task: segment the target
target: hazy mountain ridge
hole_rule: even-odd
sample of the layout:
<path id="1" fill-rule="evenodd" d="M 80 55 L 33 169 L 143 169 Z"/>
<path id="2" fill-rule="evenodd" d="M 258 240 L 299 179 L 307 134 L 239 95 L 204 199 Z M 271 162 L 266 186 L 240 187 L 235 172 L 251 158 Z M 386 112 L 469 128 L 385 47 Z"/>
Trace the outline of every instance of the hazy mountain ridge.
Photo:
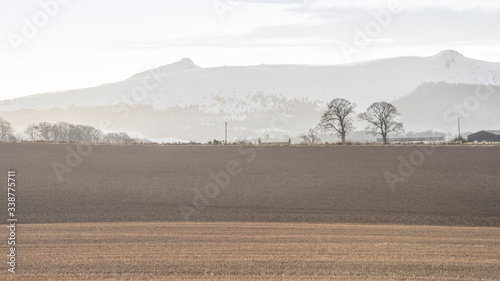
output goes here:
<path id="1" fill-rule="evenodd" d="M 413 130 L 436 130 L 446 132 L 457 132 L 457 119 L 460 118 L 463 131 L 471 131 L 493 129 L 500 129 L 500 86 L 489 85 L 451 84 L 440 82 L 438 83 L 424 83 L 408 95 L 392 102 L 398 109 L 401 114 L 401 119 L 405 125 Z"/>
<path id="2" fill-rule="evenodd" d="M 452 121 L 443 121 L 444 111 L 474 94 L 474 89 L 487 84 L 500 84 L 500 64 L 481 61 L 467 58 L 455 51 L 448 50 L 431 57 L 404 57 L 384 59 L 353 64 L 332 66 L 288 65 L 229 66 L 206 68 L 198 67 L 192 60 L 185 58 L 178 62 L 138 73 L 125 80 L 96 87 L 53 93 L 40 94 L 0 102 L 0 116 L 8 119 L 19 129 L 28 124 L 42 121 L 68 121 L 92 125 L 99 128 L 99 120 L 110 119 L 118 131 L 136 132 L 147 137 L 176 137 L 185 139 L 204 140 L 221 137 L 221 123 L 230 122 L 233 137 L 237 138 L 270 135 L 278 137 L 294 136 L 316 125 L 326 103 L 333 98 L 342 97 L 358 104 L 357 112 L 363 112 L 370 103 L 378 101 L 393 101 L 401 113 L 407 130 L 420 131 L 435 129 L 454 132 Z M 482 120 L 470 118 L 470 130 L 483 129 L 487 125 L 484 120 L 498 117 L 493 109 L 497 104 L 498 93 L 496 89 L 487 103 L 489 115 L 481 115 Z M 364 128 L 364 124 L 356 122 L 357 130 Z"/>
<path id="3" fill-rule="evenodd" d="M 155 139 L 163 139 L 167 137 L 174 137 L 185 140 L 207 141 L 213 139 L 223 139 L 223 132 L 224 122 L 230 122 L 229 130 L 231 139 L 238 138 L 254 138 L 267 135 L 281 138 L 296 137 L 304 128 L 308 128 L 317 122 L 322 109 L 322 105 L 306 98 L 290 99 L 273 95 L 267 95 L 263 93 L 257 93 L 246 99 L 241 99 L 213 96 L 213 103 L 208 107 L 197 105 L 174 106 L 161 110 L 155 109 L 150 105 L 138 105 L 131 107 L 126 111 L 117 111 L 113 106 L 79 107 L 73 107 L 69 109 L 58 108 L 45 110 L 38 110 L 28 109 L 3 112 L 1 116 L 8 120 L 14 121 L 17 130 L 22 131 L 31 123 L 35 123 L 41 120 L 54 123 L 63 120 L 67 122 L 76 124 L 83 123 L 107 131 L 121 132 L 126 131 L 134 137 L 147 137 Z M 101 127 L 103 120 L 110 123 L 109 129 Z M 93 114 L 88 114 L 90 109 Z M 82 116 L 86 116 L 83 122 Z"/>
<path id="4" fill-rule="evenodd" d="M 338 96 L 347 98 L 363 106 L 379 100 L 392 100 L 408 94 L 419 85 L 426 82 L 438 82 L 476 84 L 500 84 L 500 64 L 485 62 L 467 58 L 455 51 L 444 51 L 434 56 L 425 58 L 419 57 L 405 57 L 386 59 L 346 65 L 311 66 L 305 65 L 268 65 L 201 68 L 186 58 L 176 63 L 139 73 L 125 80 L 96 87 L 30 96 L 0 102 L 1 110 L 67 108 L 74 106 L 107 106 L 120 103 L 131 104 L 149 104 L 158 109 L 164 109 L 173 106 L 195 104 L 211 104 L 211 96 L 230 97 L 234 96 L 243 98 L 248 94 L 260 92 L 275 95 L 282 95 L 288 98 L 305 97 L 323 102 Z"/>

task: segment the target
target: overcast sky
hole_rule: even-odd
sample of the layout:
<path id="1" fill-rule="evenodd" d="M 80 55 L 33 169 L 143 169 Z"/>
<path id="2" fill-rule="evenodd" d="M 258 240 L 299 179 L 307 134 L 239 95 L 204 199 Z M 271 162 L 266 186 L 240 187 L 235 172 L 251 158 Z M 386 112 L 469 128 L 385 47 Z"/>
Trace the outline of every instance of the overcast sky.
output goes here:
<path id="1" fill-rule="evenodd" d="M 177 61 L 186 56 L 202 67 L 229 65 L 286 64 L 341 64 L 394 56 L 431 56 L 445 49 L 454 49 L 468 57 L 489 61 L 500 62 L 500 1 L 445 1 L 441 0 L 423 1 L 380 1 L 376 0 L 354 1 L 314 0 L 250 0 L 238 1 L 216 0 L 35 0 L 12 1 L 1 0 L 0 16 L 0 72 L 2 84 L 0 99 L 4 99 L 45 92 L 94 86 L 124 79 L 140 71 Z"/>

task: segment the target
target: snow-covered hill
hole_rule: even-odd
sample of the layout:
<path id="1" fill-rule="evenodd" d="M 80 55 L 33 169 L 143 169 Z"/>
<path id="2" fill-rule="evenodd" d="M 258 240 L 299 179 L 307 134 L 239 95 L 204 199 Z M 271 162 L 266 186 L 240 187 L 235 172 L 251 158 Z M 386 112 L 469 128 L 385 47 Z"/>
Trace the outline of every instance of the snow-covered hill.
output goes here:
<path id="1" fill-rule="evenodd" d="M 316 126 L 327 102 L 334 98 L 343 97 L 357 104 L 356 112 L 363 112 L 371 102 L 382 101 L 394 102 L 401 113 L 407 131 L 439 129 L 449 132 L 454 130 L 454 121 L 458 115 L 454 110 L 455 106 L 466 103 L 482 85 L 500 84 L 500 64 L 481 61 L 467 58 L 455 51 L 444 51 L 432 57 L 403 57 L 370 61 L 356 64 L 328 66 L 291 65 L 228 66 L 209 68 L 200 68 L 187 58 L 175 63 L 138 73 L 125 80 L 90 88 L 34 95 L 0 102 L 0 116 L 11 122 L 20 133 L 30 124 L 43 121 L 52 122 L 64 121 L 72 123 L 91 125 L 104 131 L 125 131 L 148 138 L 205 141 L 224 138 L 224 122 L 229 122 L 229 140 L 268 137 L 286 140 Z M 464 126 L 468 130 L 494 129 L 499 116 L 495 113 L 500 106 L 499 87 L 487 87 L 492 97 L 481 101 L 482 105 L 468 118 L 463 118 Z M 361 131 L 366 124 L 355 119 L 355 127 Z"/>
<path id="2" fill-rule="evenodd" d="M 268 65 L 244 66 L 228 66 L 208 68 L 200 68 L 187 58 L 175 63 L 139 73 L 123 81 L 106 84 L 96 87 L 52 93 L 39 94 L 0 102 L 0 111 L 10 111 L 22 109 L 41 109 L 106 106 L 121 104 L 136 104 L 151 105 L 156 109 L 164 109 L 176 106 L 199 105 L 210 111 L 216 109 L 211 107 L 217 98 L 236 98 L 245 99 L 257 92 L 289 98 L 309 98 L 323 103 L 335 97 L 344 97 L 356 103 L 363 109 L 372 102 L 383 100 L 390 101 L 405 96 L 425 82 L 439 82 L 473 84 L 500 84 L 500 64 L 481 61 L 467 58 L 455 51 L 448 50 L 431 57 L 402 57 L 370 61 L 356 64 L 315 66 L 311 65 Z"/>

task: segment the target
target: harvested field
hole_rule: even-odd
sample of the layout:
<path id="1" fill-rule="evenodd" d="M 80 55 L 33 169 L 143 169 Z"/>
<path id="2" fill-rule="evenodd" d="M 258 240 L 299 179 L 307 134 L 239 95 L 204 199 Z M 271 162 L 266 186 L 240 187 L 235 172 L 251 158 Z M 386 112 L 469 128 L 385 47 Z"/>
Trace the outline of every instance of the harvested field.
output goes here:
<path id="1" fill-rule="evenodd" d="M 84 146 L 80 150 L 81 155 L 75 156 L 78 150 L 75 144 L 1 143 L 0 181 L 6 182 L 7 169 L 17 169 L 17 210 L 20 223 L 35 223 L 137 221 L 233 221 L 374 223 L 442 225 L 500 226 L 500 147 L 466 147 L 370 146 L 268 147 L 258 150 L 252 147 L 220 146 L 124 146 L 93 145 L 90 152 Z M 398 176 L 400 181 L 395 183 L 392 190 L 386 179 L 386 171 Z M 405 161 L 412 161 L 411 167 L 397 168 Z M 54 170 L 54 165 L 60 168 L 61 183 Z M 228 184 L 220 172 L 228 174 Z"/>
<path id="2" fill-rule="evenodd" d="M 0 273 L 0 279 L 44 280 L 301 280 L 500 280 L 500 147 L 336 146 L 311 147 L 161 146 L 119 146 L 97 145 L 90 147 L 66 144 L 0 143 L 0 182 L 6 182 L 7 170 L 16 169 L 16 263 L 17 275 L 8 275 L 6 269 Z M 6 243 L 1 243 L 0 251 L 8 252 Z"/>
<path id="3" fill-rule="evenodd" d="M 300 223 L 197 222 L 119 222 L 115 223 L 73 223 L 20 225 L 19 230 L 19 267 L 16 276 L 19 280 L 174 280 L 379 280 L 500 280 L 500 228 L 480 227 L 324 224 Z M 16 280 L 3 270 L 0 274 L 1 280 Z M 2 252 L 6 249 L 2 242 Z"/>

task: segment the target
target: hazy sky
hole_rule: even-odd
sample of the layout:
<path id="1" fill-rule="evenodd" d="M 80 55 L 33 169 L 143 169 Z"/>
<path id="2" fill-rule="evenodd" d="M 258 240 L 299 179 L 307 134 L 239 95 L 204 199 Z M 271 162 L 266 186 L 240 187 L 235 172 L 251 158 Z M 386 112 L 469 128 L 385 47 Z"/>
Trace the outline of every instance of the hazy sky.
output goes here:
<path id="1" fill-rule="evenodd" d="M 188 56 L 198 65 L 204 67 L 227 65 L 286 64 L 341 64 L 385 57 L 410 55 L 431 56 L 445 49 L 454 49 L 469 57 L 490 61 L 500 62 L 500 1 L 445 1 L 441 0 L 423 1 L 381 1 L 375 0 L 353 1 L 315 0 L 250 0 L 238 1 L 216 0 L 36 0 L 11 1 L 1 0 L 0 16 L 0 72 L 2 84 L 0 99 L 10 98 L 50 91 L 87 87 L 124 79 L 140 71 L 177 61 Z"/>

